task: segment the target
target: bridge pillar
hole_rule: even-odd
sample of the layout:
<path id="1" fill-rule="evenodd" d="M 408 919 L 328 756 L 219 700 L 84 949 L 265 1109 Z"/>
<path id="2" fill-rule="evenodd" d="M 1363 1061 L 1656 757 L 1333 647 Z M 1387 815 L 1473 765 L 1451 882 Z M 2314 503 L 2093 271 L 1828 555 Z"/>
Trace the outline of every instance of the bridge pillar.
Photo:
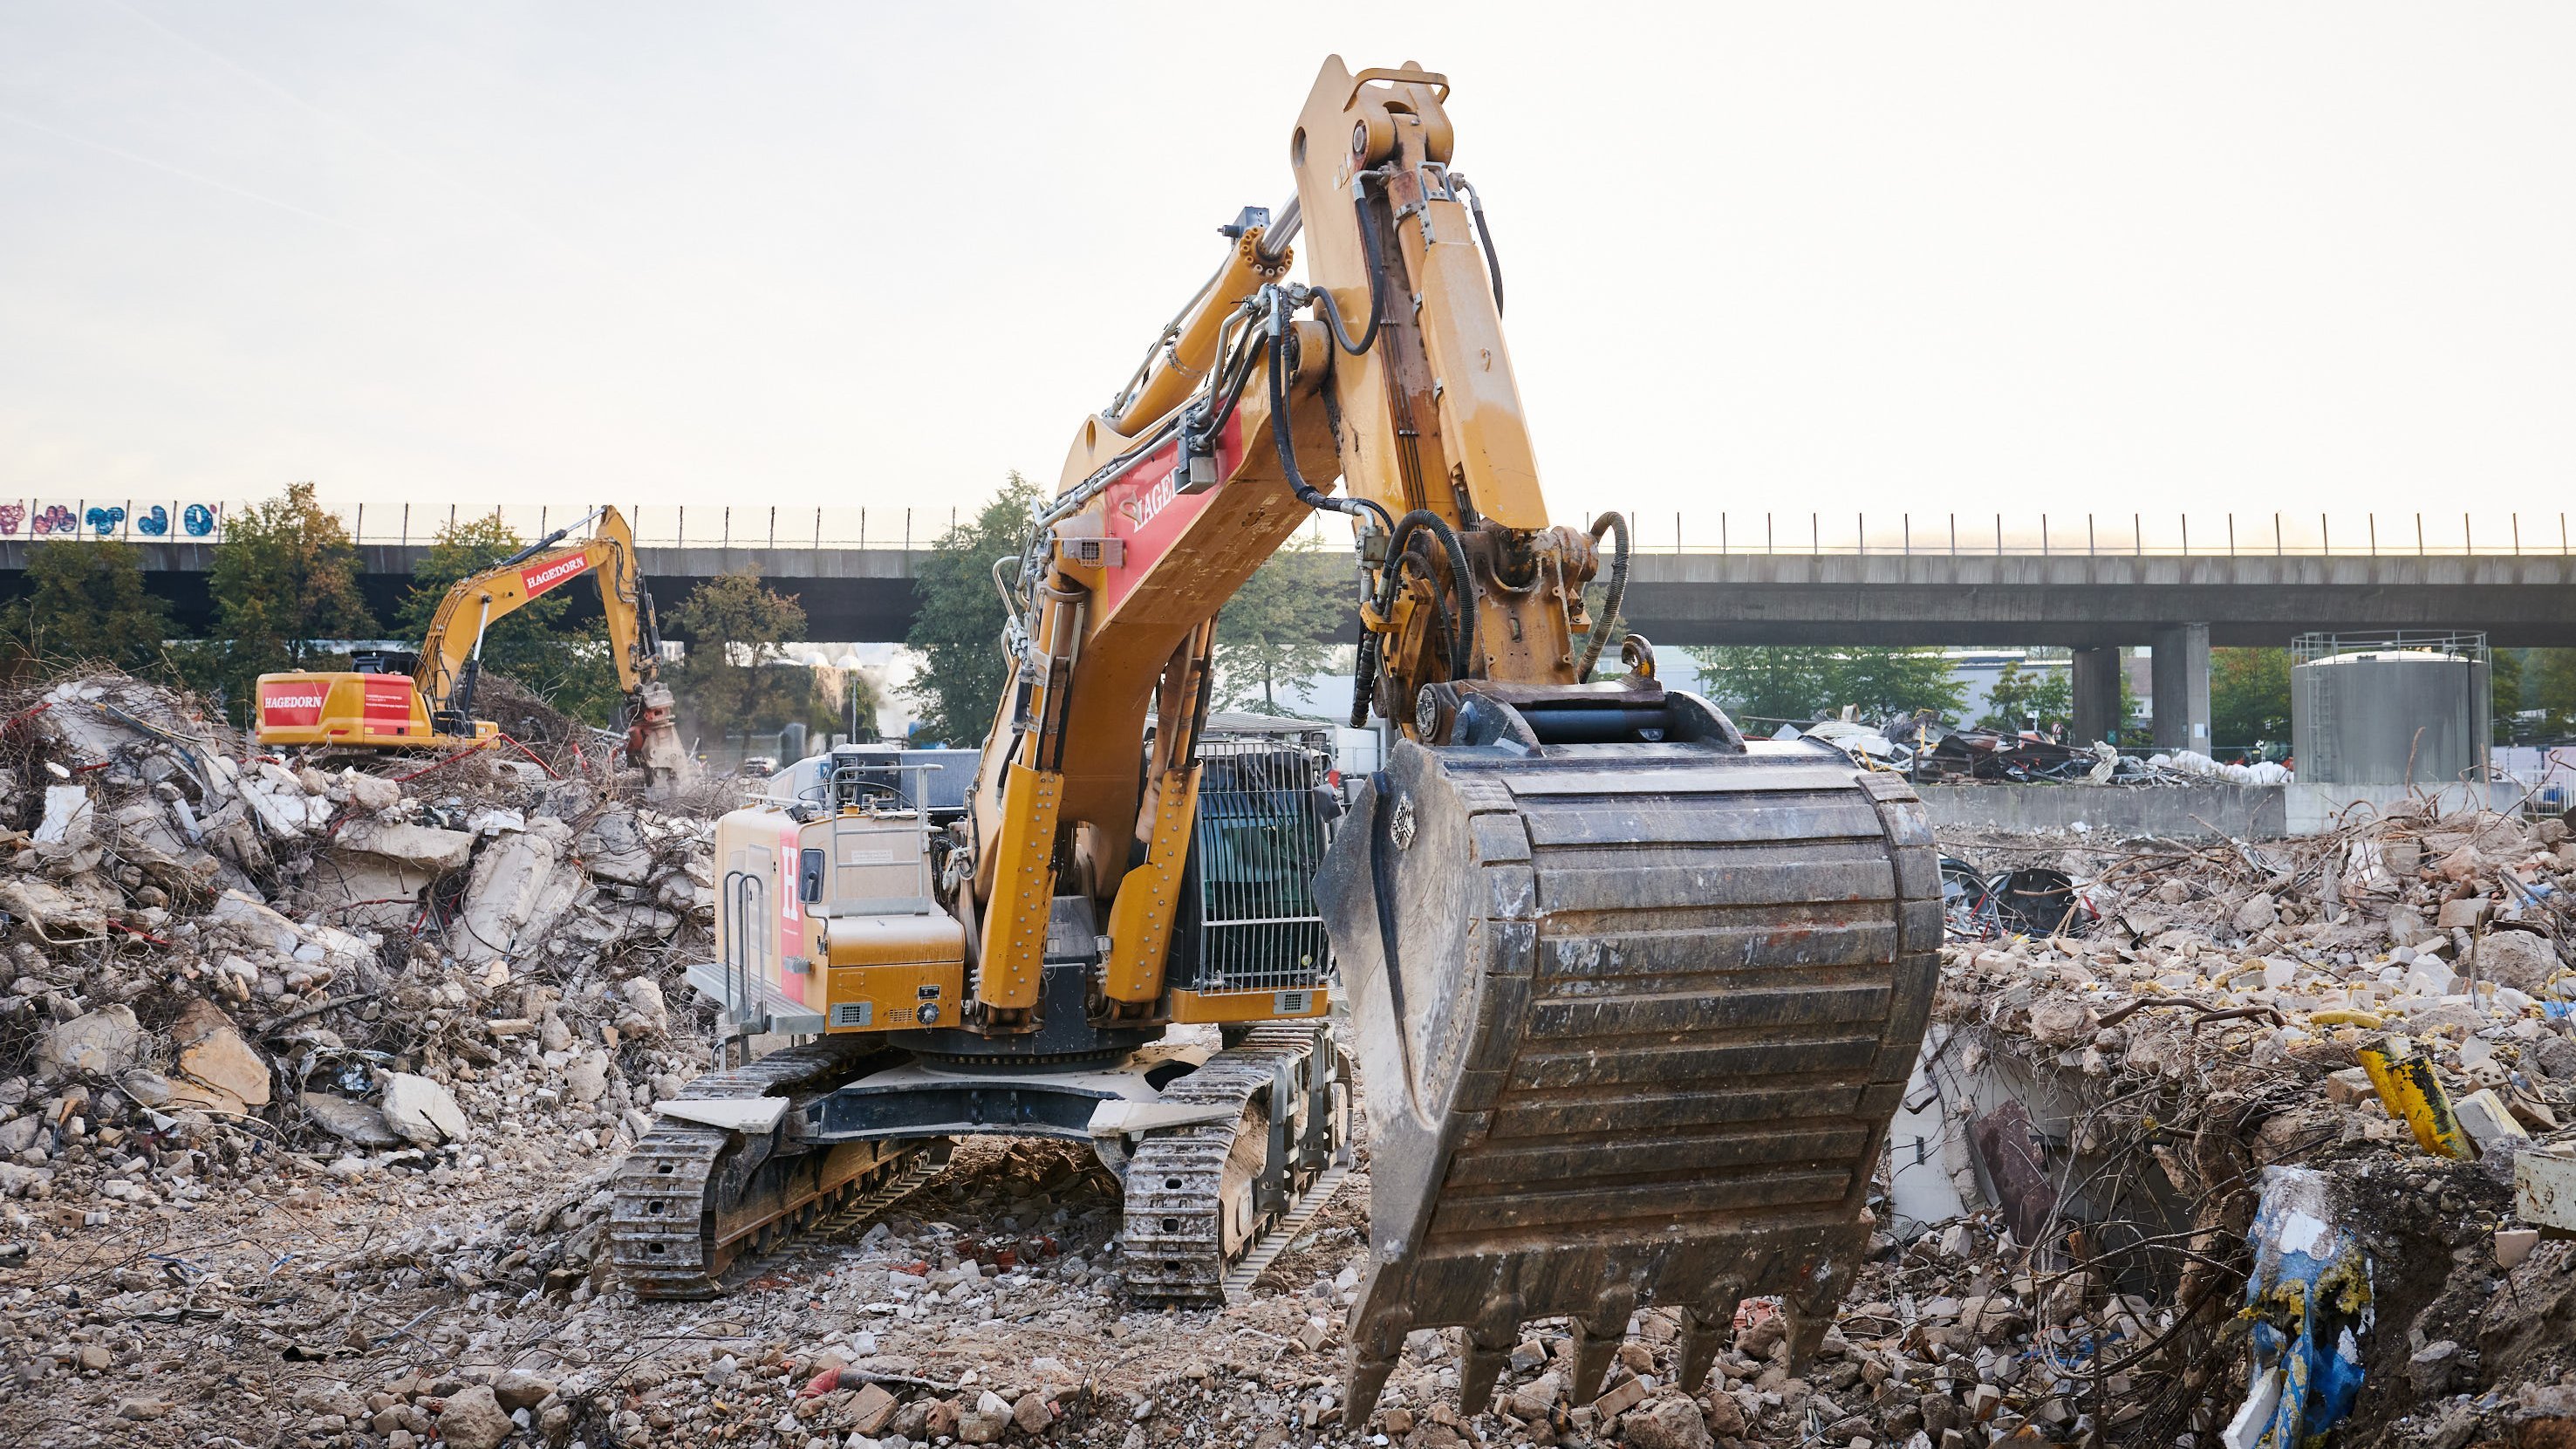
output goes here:
<path id="1" fill-rule="evenodd" d="M 2189 749 L 2206 755 L 2212 747 L 2209 672 L 2209 626 L 2204 623 L 2160 627 L 2155 632 L 2151 654 L 2153 745 L 2160 750 Z"/>
<path id="2" fill-rule="evenodd" d="M 2121 650 L 2116 647 L 2079 647 L 2072 649 L 2072 742 L 2081 745 L 2109 739 L 2125 723 L 2120 710 L 2120 687 L 2123 664 Z"/>

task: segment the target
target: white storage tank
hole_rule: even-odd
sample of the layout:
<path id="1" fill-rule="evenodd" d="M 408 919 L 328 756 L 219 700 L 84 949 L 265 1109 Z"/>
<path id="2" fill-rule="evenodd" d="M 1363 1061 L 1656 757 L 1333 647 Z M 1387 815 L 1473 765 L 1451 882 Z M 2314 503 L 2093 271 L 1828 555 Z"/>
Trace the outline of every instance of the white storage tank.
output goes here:
<path id="1" fill-rule="evenodd" d="M 2346 637 L 2309 635 L 2298 640 L 2291 672 L 2295 769 L 2301 782 L 2435 786 L 2488 779 L 2492 703 L 2484 635 L 2452 635 L 2430 640 L 2400 638 L 2372 643 Z"/>

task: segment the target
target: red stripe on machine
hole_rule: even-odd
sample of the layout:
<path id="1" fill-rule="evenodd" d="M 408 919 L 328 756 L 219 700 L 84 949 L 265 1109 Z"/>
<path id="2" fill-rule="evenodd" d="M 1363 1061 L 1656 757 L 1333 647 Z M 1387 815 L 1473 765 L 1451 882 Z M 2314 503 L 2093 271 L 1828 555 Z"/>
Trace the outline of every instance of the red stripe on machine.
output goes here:
<path id="1" fill-rule="evenodd" d="M 575 555 L 551 563 L 522 567 L 521 576 L 524 595 L 533 598 L 568 580 L 576 577 L 587 571 L 590 565 L 587 555 Z"/>

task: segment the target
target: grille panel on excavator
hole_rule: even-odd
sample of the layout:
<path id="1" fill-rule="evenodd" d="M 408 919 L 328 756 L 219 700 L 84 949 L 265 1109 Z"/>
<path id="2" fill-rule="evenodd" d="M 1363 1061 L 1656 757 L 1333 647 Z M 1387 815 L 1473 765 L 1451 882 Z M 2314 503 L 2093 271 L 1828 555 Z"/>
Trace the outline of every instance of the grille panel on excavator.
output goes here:
<path id="1" fill-rule="evenodd" d="M 1402 743 L 1356 804 L 1318 887 L 1350 997 L 1373 1133 L 1370 1275 L 1352 1312 L 1350 1422 L 1363 1422 L 1410 1330 L 1453 1325 L 1467 1329 L 1463 1407 L 1480 1408 L 1525 1319 L 1570 1317 L 1581 1340 L 1573 1397 L 1592 1398 L 1634 1310 L 1657 1304 L 1682 1309 L 1686 1383 L 1702 1376 L 1742 1297 L 1781 1294 L 1796 1354 L 1812 1353 L 1862 1252 L 1870 1171 L 1919 1046 L 1935 980 L 1942 919 L 1930 829 L 1909 787 L 1822 746 L 1710 743 L 1439 750 Z"/>

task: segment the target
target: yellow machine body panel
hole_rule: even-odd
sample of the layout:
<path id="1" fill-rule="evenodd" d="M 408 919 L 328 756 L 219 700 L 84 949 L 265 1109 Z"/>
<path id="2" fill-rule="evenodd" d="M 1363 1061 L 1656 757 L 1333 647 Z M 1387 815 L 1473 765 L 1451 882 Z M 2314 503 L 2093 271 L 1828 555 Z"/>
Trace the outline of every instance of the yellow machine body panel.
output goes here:
<path id="1" fill-rule="evenodd" d="M 256 681 L 256 734 L 262 745 L 442 748 L 493 739 L 499 730 L 489 721 L 478 721 L 471 739 L 435 731 L 426 705 L 413 679 L 404 675 L 348 671 L 261 674 Z"/>
<path id="2" fill-rule="evenodd" d="M 1328 989 L 1321 987 L 1278 991 L 1235 991 L 1206 993 L 1179 987 L 1171 991 L 1170 1021 L 1180 1024 L 1220 1024 L 1321 1018 L 1329 1013 L 1330 997 Z"/>

